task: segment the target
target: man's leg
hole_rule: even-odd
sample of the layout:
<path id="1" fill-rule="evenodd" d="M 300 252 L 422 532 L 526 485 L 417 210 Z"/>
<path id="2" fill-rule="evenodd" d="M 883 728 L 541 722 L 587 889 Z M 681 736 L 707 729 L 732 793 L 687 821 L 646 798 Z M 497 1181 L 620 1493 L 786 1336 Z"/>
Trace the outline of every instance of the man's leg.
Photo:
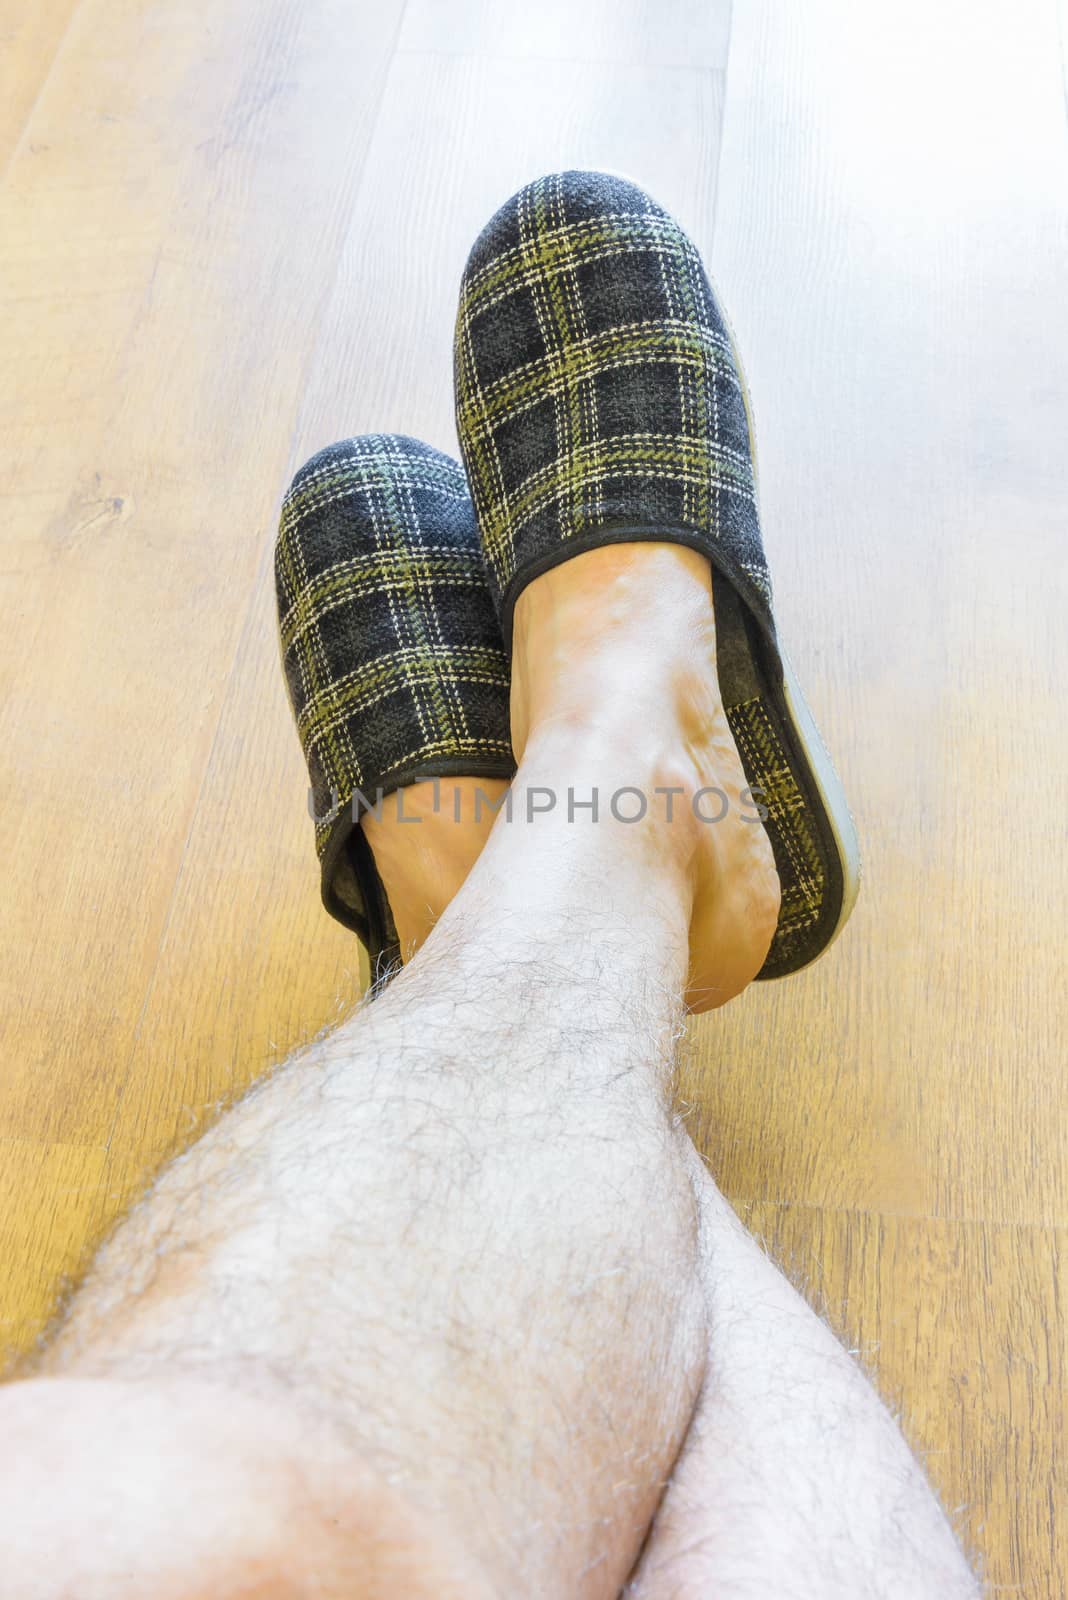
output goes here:
<path id="1" fill-rule="evenodd" d="M 589 557 L 573 579 L 550 574 L 517 630 L 517 719 L 525 752 L 517 791 L 553 811 L 497 827 L 470 877 L 413 963 L 373 1005 L 263 1083 L 169 1170 L 102 1252 L 36 1377 L 0 1392 L 3 1569 L 20 1600 L 302 1594 L 617 1596 L 630 1571 L 693 1411 L 707 1345 L 688 1148 L 671 1111 L 670 1075 L 695 897 L 707 897 L 704 976 L 726 995 L 757 971 L 775 925 L 774 872 L 763 831 L 738 820 L 701 830 L 685 800 L 703 782 L 736 791 L 742 782 L 715 692 L 708 579 L 691 553 L 647 551 L 633 559 Z M 609 799 L 620 789 L 678 788 L 672 823 L 654 802 L 641 822 L 617 821 Z M 599 788 L 601 814 L 568 813 L 568 788 L 579 803 Z M 589 601 L 615 595 L 605 630 L 590 622 Z"/>
<path id="2" fill-rule="evenodd" d="M 702 1268 L 709 1314 L 709 1351 L 705 1382 L 691 1428 L 626 1600 L 745 1600 L 775 1596 L 787 1600 L 975 1600 L 980 1591 L 930 1487 L 898 1428 L 856 1362 L 756 1244 L 705 1172 L 694 1153 L 695 1181 L 700 1203 Z"/>
<path id="3" fill-rule="evenodd" d="M 238 1595 L 617 1595 L 674 1461 L 704 1370 L 709 1334 L 700 1276 L 691 1150 L 672 1118 L 666 1093 L 689 928 L 698 987 L 724 999 L 758 969 L 774 923 L 774 895 L 761 830 L 726 823 L 695 836 L 682 803 L 675 822 L 569 824 L 560 809 L 529 827 L 498 825 L 474 873 L 415 963 L 373 1007 L 272 1077 L 173 1167 L 105 1251 L 37 1379 L 1 1393 L 0 1533 L 6 1574 L 23 1600 Z M 646 551 L 633 558 L 584 557 L 533 585 L 517 618 L 515 728 L 526 750 L 518 786 L 577 792 L 717 784 L 736 794 L 740 776 L 712 694 L 711 612 L 687 554 Z M 827 1465 L 852 1483 L 854 1446 L 875 1463 L 862 1491 L 878 1501 L 898 1465 L 877 1408 L 859 1404 L 853 1439 L 827 1433 L 818 1370 L 843 1409 L 842 1352 L 807 1363 L 799 1403 L 767 1404 L 768 1372 L 796 1373 L 800 1302 L 701 1191 L 710 1276 L 712 1383 L 638 1578 L 642 1595 L 709 1593 L 707 1569 L 685 1588 L 678 1539 L 710 1554 L 709 1523 L 687 1524 L 689 1498 L 748 1494 L 755 1538 L 765 1495 L 799 1528 Z M 933 1580 L 908 1588 L 910 1599 L 945 1594 L 946 1533 L 926 1489 L 899 1502 Z M 782 1593 L 753 1561 L 719 1573 L 740 1594 Z M 386 884 L 414 927 L 426 896 L 399 876 L 400 850 Z M 790 1462 L 779 1474 L 751 1472 L 756 1433 Z M 790 1590 L 825 1595 L 818 1554 Z M 705 1428 L 724 1395 L 731 1426 Z M 809 1408 L 823 1449 L 810 1455 Z"/>

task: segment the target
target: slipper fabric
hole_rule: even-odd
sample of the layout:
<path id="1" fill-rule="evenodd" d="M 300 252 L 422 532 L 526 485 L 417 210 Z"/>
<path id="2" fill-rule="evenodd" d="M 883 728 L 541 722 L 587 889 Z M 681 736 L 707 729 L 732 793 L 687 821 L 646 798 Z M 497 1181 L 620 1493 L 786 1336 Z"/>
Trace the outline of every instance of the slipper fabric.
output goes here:
<path id="1" fill-rule="evenodd" d="M 858 865 L 855 834 L 837 779 L 780 651 L 758 515 L 749 404 L 729 331 L 695 246 L 672 218 L 634 184 L 602 173 L 565 172 L 532 182 L 498 210 L 473 247 L 462 280 L 455 344 L 456 419 L 492 592 L 508 646 L 515 600 L 530 581 L 560 561 L 610 542 L 665 541 L 684 544 L 705 553 L 713 565 L 720 689 L 748 782 L 763 806 L 782 887 L 781 918 L 761 977 L 781 976 L 813 961 L 843 924 L 855 896 Z"/>
<path id="2" fill-rule="evenodd" d="M 417 781 L 446 776 L 512 777 L 515 767 L 509 736 L 509 665 L 487 583 L 464 473 L 458 462 L 417 440 L 397 435 L 367 435 L 331 445 L 301 467 L 284 497 L 275 552 L 279 636 L 285 679 L 311 782 L 311 804 L 325 909 L 365 941 L 375 977 L 401 958 L 393 918 L 359 819 L 361 807 Z"/>

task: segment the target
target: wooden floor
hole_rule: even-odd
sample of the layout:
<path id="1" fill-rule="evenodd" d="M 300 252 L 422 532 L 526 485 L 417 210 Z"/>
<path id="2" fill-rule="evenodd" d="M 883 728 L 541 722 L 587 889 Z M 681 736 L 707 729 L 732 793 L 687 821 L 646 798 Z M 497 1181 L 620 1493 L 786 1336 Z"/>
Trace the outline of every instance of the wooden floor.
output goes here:
<path id="1" fill-rule="evenodd" d="M 0 1344 L 17 1351 L 34 1341 L 64 1278 L 152 1168 L 269 1064 L 348 1007 L 360 984 L 356 945 L 319 911 L 300 751 L 288 720 L 273 634 L 269 556 L 280 491 L 302 458 L 335 437 L 369 428 L 405 431 L 454 449 L 449 361 L 454 294 L 467 245 L 494 207 L 525 179 L 560 165 L 607 166 L 642 180 L 695 234 L 729 306 L 756 399 L 765 523 L 783 634 L 840 766 L 864 842 L 866 881 L 847 935 L 810 973 L 751 994 L 697 1027 L 684 1083 L 704 1149 L 740 1210 L 876 1372 L 986 1569 L 993 1594 L 1060 1600 L 1068 1593 L 1064 1471 L 1068 1190 L 1065 955 L 1068 631 L 1068 130 L 1064 77 L 1068 0 L 872 0 L 585 0 L 218 0 L 201 8 L 162 0 L 0 0 L 0 836 L 4 840 L 0 963 Z"/>

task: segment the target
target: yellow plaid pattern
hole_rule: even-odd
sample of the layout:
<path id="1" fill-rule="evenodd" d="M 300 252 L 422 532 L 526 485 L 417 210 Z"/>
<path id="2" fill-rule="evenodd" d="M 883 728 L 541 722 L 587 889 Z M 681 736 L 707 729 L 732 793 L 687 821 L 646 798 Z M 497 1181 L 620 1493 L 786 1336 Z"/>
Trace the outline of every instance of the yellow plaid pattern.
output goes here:
<path id="1" fill-rule="evenodd" d="M 353 802 L 361 792 L 370 801 L 419 779 L 455 774 L 511 777 L 514 769 L 509 733 L 509 666 L 487 585 L 463 469 L 456 462 L 416 440 L 394 435 L 368 435 L 329 446 L 300 468 L 284 498 L 275 553 L 279 635 L 284 673 L 298 733 L 309 769 L 316 846 L 322 867 L 324 901 L 333 914 L 375 943 L 369 904 L 379 890 L 369 852 L 362 852 Z"/>
<path id="2" fill-rule="evenodd" d="M 834 931 L 843 880 L 834 835 L 784 701 L 770 582 L 758 520 L 748 405 L 728 329 L 696 249 L 676 222 L 635 185 L 600 173 L 564 172 L 533 181 L 500 209 L 473 247 L 462 281 L 455 339 L 456 419 L 490 583 L 507 644 L 516 598 L 531 578 L 569 556 L 610 541 L 673 540 L 703 551 L 713 563 L 717 596 L 727 584 L 740 604 L 717 607 L 721 691 L 749 783 L 764 807 L 783 890 L 779 927 L 762 976 L 778 976 L 808 962 Z"/>

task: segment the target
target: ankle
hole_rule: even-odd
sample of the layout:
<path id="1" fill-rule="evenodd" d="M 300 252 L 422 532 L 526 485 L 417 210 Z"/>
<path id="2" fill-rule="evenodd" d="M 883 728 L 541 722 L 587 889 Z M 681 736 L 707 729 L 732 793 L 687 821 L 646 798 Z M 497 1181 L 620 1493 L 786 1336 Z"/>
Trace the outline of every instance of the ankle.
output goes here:
<path id="1" fill-rule="evenodd" d="M 598 899 L 608 893 L 608 885 L 628 878 L 627 894 L 652 892 L 652 884 L 682 907 L 684 921 L 690 917 L 701 834 L 692 804 L 699 785 L 694 765 L 674 740 L 662 737 L 653 724 L 636 727 L 594 708 L 587 712 L 572 707 L 567 714 L 540 719 L 531 732 L 514 784 L 511 801 L 512 821 L 565 837 L 573 835 L 576 846 L 585 835 L 592 849 L 590 868 L 605 886 Z M 631 878 L 635 872 L 649 880 L 645 889 L 637 892 Z"/>
<path id="2" fill-rule="evenodd" d="M 513 738 L 517 751 L 534 756 L 536 766 L 565 774 L 568 795 L 583 779 L 594 792 L 605 821 L 645 833 L 668 867 L 689 878 L 699 846 L 697 803 L 704 782 L 702 758 L 723 719 L 715 666 L 715 629 L 707 559 L 680 546 L 641 543 L 612 545 L 582 554 L 542 575 L 525 590 L 516 606 L 512 690 Z"/>
<path id="3" fill-rule="evenodd" d="M 655 895 L 657 880 L 668 885 L 675 904 L 689 907 L 690 973 L 688 999 L 698 1010 L 726 1002 L 755 976 L 767 954 L 779 913 L 779 887 L 770 843 L 752 809 L 753 803 L 719 690 L 711 570 L 705 557 L 683 547 L 651 543 L 605 547 L 576 556 L 530 583 L 516 604 L 513 673 L 513 742 L 522 759 L 519 780 L 531 781 L 529 764 L 563 777 L 565 787 L 595 781 L 610 812 L 599 834 L 611 843 L 602 859 L 600 883 L 612 883 L 623 860 L 645 871 L 640 893 Z M 625 797 L 639 814 L 622 824 L 610 801 L 622 789 L 639 792 Z"/>
<path id="4" fill-rule="evenodd" d="M 682 546 L 638 543 L 610 545 L 581 554 L 538 577 L 521 595 L 515 609 L 511 706 L 513 745 L 520 758 L 532 733 L 543 724 L 587 734 L 598 728 L 622 749 L 634 746 L 634 759 L 657 762 L 657 747 L 667 750 L 693 742 L 692 709 L 710 699 L 718 706 L 715 672 L 715 630 L 708 559 Z M 714 707 L 704 706 L 705 720 Z"/>

